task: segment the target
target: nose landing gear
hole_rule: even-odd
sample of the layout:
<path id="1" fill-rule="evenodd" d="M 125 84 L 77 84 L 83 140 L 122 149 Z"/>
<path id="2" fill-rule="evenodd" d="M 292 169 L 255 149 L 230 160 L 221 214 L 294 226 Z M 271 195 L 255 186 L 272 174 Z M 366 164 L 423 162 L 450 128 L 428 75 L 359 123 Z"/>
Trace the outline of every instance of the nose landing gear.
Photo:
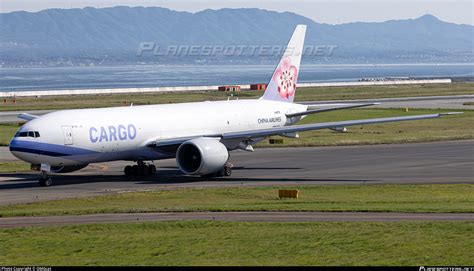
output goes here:
<path id="1" fill-rule="evenodd" d="M 53 184 L 52 180 L 49 176 L 47 171 L 41 171 L 41 176 L 39 180 L 39 185 L 42 187 L 48 187 L 52 185 Z"/>
<path id="2" fill-rule="evenodd" d="M 142 161 L 138 161 L 136 165 L 130 166 L 132 165 L 128 165 L 124 168 L 124 172 L 125 176 L 152 176 L 156 174 L 156 167 L 152 164 L 147 164 Z"/>

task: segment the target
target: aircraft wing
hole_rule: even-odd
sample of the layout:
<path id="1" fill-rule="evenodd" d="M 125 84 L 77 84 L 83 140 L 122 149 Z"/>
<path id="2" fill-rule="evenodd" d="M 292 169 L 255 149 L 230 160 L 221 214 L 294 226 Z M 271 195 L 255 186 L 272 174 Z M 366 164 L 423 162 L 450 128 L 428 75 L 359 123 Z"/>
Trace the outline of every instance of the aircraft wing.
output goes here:
<path id="1" fill-rule="evenodd" d="M 400 117 L 379 118 L 369 119 L 355 120 L 332 122 L 298 125 L 278 127 L 265 129 L 243 131 L 218 134 L 214 134 L 198 135 L 186 137 L 152 140 L 146 144 L 147 146 L 162 149 L 166 149 L 169 147 L 170 152 L 175 151 L 179 145 L 193 138 L 206 137 L 210 137 L 223 140 L 234 139 L 243 139 L 260 138 L 275 135 L 279 135 L 287 133 L 291 133 L 314 130 L 326 129 L 349 126 L 370 124 L 392 122 L 406 121 L 437 118 L 447 115 L 462 114 L 462 112 L 448 112 L 450 113 L 427 114 L 423 115 Z"/>
<path id="2" fill-rule="evenodd" d="M 242 139 L 258 138 L 287 133 L 291 133 L 314 130 L 342 127 L 358 125 L 392 122 L 416 120 L 436 118 L 446 115 L 460 114 L 462 112 L 452 112 L 448 113 L 428 114 L 414 116 L 400 117 L 378 118 L 370 119 L 354 120 L 333 122 L 319 123 L 300 125 L 287 126 L 271 128 L 268 129 L 254 130 L 226 133 L 222 135 L 222 139 L 231 139 L 244 138 Z"/>

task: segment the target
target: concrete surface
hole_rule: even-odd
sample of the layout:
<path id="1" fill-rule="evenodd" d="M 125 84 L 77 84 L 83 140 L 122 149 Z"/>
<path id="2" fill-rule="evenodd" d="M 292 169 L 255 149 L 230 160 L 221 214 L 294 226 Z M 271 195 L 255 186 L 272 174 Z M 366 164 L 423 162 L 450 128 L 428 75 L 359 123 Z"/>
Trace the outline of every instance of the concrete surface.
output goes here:
<path id="1" fill-rule="evenodd" d="M 127 178 L 123 176 L 123 167 L 129 163 L 122 161 L 91 165 L 80 171 L 61 175 L 53 176 L 54 187 L 39 187 L 37 180 L 39 175 L 35 172 L 0 174 L 0 205 L 24 202 L 33 202 L 42 200 L 89 196 L 129 191 L 139 191 L 159 189 L 173 189 L 187 187 L 221 187 L 311 185 L 325 184 L 329 185 L 366 184 L 395 184 L 444 183 L 474 183 L 474 140 L 431 143 L 336 147 L 258 149 L 253 153 L 240 151 L 232 152 L 230 160 L 234 165 L 232 176 L 223 178 L 203 178 L 192 176 L 183 176 L 176 166 L 175 159 L 162 160 L 155 163 L 158 167 L 157 175 L 152 177 L 135 177 Z M 9 158 L 8 149 L 4 147 L 0 149 L 1 161 L 18 161 L 14 158 Z"/>

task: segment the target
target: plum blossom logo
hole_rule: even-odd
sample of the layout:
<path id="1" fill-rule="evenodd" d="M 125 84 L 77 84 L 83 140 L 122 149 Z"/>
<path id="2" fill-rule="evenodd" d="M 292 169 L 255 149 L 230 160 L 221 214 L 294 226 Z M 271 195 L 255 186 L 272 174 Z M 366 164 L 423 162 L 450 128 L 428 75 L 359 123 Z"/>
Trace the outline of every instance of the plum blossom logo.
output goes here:
<path id="1" fill-rule="evenodd" d="M 288 99 L 289 97 L 294 95 L 296 89 L 297 69 L 295 65 L 291 65 L 291 61 L 289 57 L 286 57 L 281 60 L 280 64 L 275 73 L 273 79 L 276 84 L 277 84 L 278 88 L 279 95 L 283 98 Z"/>

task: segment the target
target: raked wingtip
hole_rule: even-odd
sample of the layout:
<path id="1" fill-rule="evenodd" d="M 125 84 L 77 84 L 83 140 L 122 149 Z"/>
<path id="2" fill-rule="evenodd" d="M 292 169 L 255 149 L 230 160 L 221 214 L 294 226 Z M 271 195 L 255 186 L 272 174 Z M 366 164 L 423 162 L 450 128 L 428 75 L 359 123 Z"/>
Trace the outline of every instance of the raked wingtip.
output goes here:
<path id="1" fill-rule="evenodd" d="M 463 112 L 448 112 L 446 113 L 439 113 L 440 116 L 451 115 L 456 115 L 465 113 Z"/>

